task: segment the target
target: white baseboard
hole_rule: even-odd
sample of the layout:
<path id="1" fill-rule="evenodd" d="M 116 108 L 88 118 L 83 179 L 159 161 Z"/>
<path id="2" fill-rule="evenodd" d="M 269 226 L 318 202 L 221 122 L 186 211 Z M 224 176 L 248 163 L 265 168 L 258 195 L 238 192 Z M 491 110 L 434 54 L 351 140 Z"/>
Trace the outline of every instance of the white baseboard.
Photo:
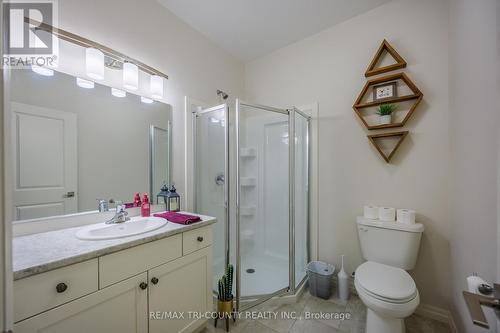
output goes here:
<path id="1" fill-rule="evenodd" d="M 455 324 L 453 317 L 450 317 L 450 325 L 449 323 L 450 327 L 451 333 L 458 333 L 458 330 Z"/>
<path id="2" fill-rule="evenodd" d="M 450 311 L 437 307 L 426 304 L 420 304 L 415 313 L 421 316 L 425 317 L 441 322 L 448 324 L 452 333 L 458 333 L 457 329 Z"/>

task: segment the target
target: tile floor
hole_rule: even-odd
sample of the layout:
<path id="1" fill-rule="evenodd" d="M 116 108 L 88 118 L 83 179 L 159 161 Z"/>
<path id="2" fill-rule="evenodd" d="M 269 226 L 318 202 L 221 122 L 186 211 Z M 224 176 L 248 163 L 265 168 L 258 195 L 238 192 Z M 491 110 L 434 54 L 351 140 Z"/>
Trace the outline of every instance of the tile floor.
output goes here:
<path id="1" fill-rule="evenodd" d="M 307 290 L 296 304 L 276 305 L 269 301 L 248 311 L 263 314 L 269 312 L 277 316 L 277 319 L 269 318 L 244 318 L 237 320 L 235 324 L 231 322 L 230 327 L 230 332 L 237 333 L 341 333 L 365 332 L 366 308 L 357 296 L 352 295 L 348 302 L 342 302 L 335 295 L 327 301 L 311 296 Z M 406 320 L 406 333 L 451 333 L 447 324 L 432 320 L 417 315 L 413 315 Z M 308 313 L 343 313 L 352 315 L 350 319 L 332 318 L 306 318 Z M 212 320 L 201 333 L 220 333 L 225 332 L 225 322 L 219 322 L 218 328 L 214 328 Z M 295 318 L 286 318 L 285 314 L 294 314 Z M 248 315 L 243 312 L 243 316 Z"/>

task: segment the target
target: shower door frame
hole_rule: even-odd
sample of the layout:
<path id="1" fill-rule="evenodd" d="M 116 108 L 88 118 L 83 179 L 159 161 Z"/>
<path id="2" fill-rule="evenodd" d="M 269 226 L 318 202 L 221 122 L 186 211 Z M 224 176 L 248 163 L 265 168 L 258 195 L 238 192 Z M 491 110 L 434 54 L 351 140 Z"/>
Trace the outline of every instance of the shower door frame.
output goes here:
<path id="1" fill-rule="evenodd" d="M 306 163 L 308 180 L 307 181 L 307 218 L 306 222 L 307 228 L 306 243 L 307 261 L 310 260 L 309 232 L 310 222 L 310 151 L 310 143 L 311 117 L 294 107 L 290 109 L 281 109 L 258 104 L 245 102 L 236 98 L 236 115 L 235 120 L 236 152 L 235 166 L 236 172 L 236 222 L 235 231 L 236 235 L 235 239 L 236 257 L 236 311 L 242 311 L 251 308 L 264 302 L 274 297 L 295 294 L 296 290 L 301 288 L 307 279 L 306 275 L 296 287 L 295 281 L 295 193 L 295 113 L 297 113 L 306 119 L 308 124 L 307 137 L 307 146 Z M 250 107 L 272 112 L 284 114 L 288 116 L 289 167 L 289 261 L 289 276 L 288 287 L 283 288 L 270 294 L 241 297 L 241 264 L 240 241 L 240 137 L 239 129 L 240 121 L 240 111 L 241 106 Z M 252 299 L 254 300 L 241 306 L 241 299 Z"/>
<path id="2" fill-rule="evenodd" d="M 224 197 L 225 219 L 224 227 L 225 231 L 224 258 L 225 267 L 227 267 L 230 262 L 230 219 L 229 196 L 230 177 L 229 173 L 230 171 L 229 134 L 230 136 L 229 127 L 229 108 L 227 104 L 221 104 L 216 106 L 204 109 L 200 107 L 198 110 L 192 112 L 193 115 L 192 119 L 193 139 L 193 151 L 194 163 L 193 167 L 194 189 L 196 189 L 196 184 L 198 184 L 197 151 L 197 119 L 199 115 L 211 112 L 219 111 L 223 109 L 224 111 L 225 124 L 224 131 L 224 155 L 225 160 L 224 165 Z M 193 205 L 194 211 L 198 211 L 197 204 L 196 193 L 193 196 Z"/>
<path id="3" fill-rule="evenodd" d="M 311 260 L 310 237 L 310 214 L 311 196 L 310 191 L 311 173 L 311 117 L 297 108 L 281 109 L 253 103 L 245 102 L 236 98 L 235 127 L 235 162 L 234 169 L 236 175 L 235 180 L 235 189 L 236 207 L 235 239 L 236 281 L 235 285 L 236 297 L 236 310 L 240 311 L 248 309 L 277 296 L 294 295 L 298 289 L 302 288 L 307 279 L 307 274 L 296 286 L 295 267 L 295 185 L 295 114 L 302 116 L 307 122 L 306 146 L 307 150 L 306 156 L 307 194 L 306 230 L 307 230 L 306 240 L 307 262 Z M 245 296 L 241 298 L 241 268 L 240 235 L 240 147 L 239 131 L 240 119 L 240 109 L 241 105 L 288 115 L 289 159 L 289 276 L 288 286 L 269 294 Z M 200 108 L 192 113 L 193 158 L 197 159 L 197 120 L 199 115 L 224 109 L 225 124 L 224 135 L 224 153 L 225 157 L 224 170 L 225 175 L 224 192 L 225 220 L 225 234 L 224 255 L 225 268 L 231 261 L 231 216 L 229 195 L 230 191 L 230 162 L 230 125 L 229 108 L 227 104 L 222 104 L 209 108 Z M 193 167 L 193 176 L 195 187 L 198 182 L 197 169 L 197 161 L 195 159 Z M 197 202 L 196 195 L 193 195 L 193 207 L 197 212 Z M 249 301 L 241 307 L 240 300 Z"/>
<path id="4" fill-rule="evenodd" d="M 310 191 L 311 187 L 310 182 L 311 184 L 311 134 L 312 126 L 311 117 L 302 111 L 295 107 L 293 107 L 289 110 L 293 113 L 293 137 L 295 138 L 295 113 L 303 117 L 307 122 L 307 132 L 306 139 L 307 143 L 306 164 L 307 185 L 306 190 L 307 194 L 306 229 L 306 242 L 307 262 L 311 262 L 311 246 L 310 231 L 311 197 Z M 295 267 L 294 265 L 293 276 L 293 286 L 290 292 L 293 294 L 304 285 L 307 280 L 307 273 L 302 279 L 296 287 L 295 284 Z M 293 252 L 294 264 L 295 262 L 295 198 L 294 196 L 292 201 L 294 208 L 294 225 Z M 295 168 L 295 140 L 293 141 L 293 151 L 294 155 L 293 160 Z M 293 177 L 294 191 L 295 195 L 295 169 L 294 171 Z"/>

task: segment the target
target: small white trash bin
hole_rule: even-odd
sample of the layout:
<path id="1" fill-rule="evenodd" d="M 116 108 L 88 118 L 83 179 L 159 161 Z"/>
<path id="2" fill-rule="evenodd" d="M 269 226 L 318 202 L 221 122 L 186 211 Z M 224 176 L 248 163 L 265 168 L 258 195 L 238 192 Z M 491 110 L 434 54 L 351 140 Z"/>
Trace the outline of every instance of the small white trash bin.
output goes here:
<path id="1" fill-rule="evenodd" d="M 325 299 L 329 299 L 332 293 L 332 278 L 335 271 L 335 266 L 321 261 L 311 261 L 307 266 L 307 270 L 309 285 L 309 291 L 312 296 L 319 297 Z"/>

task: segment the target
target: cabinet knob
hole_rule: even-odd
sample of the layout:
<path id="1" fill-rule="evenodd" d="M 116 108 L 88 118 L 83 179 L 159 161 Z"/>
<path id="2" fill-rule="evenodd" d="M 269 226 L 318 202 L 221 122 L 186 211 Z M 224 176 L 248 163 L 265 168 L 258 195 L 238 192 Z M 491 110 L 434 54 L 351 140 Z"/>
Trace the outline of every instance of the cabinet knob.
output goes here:
<path id="1" fill-rule="evenodd" d="M 144 282 L 141 282 L 139 286 L 142 290 L 145 290 L 148 286 L 148 284 Z"/>
<path id="2" fill-rule="evenodd" d="M 60 283 L 56 285 L 56 290 L 58 293 L 62 293 L 66 291 L 68 287 L 65 283 Z"/>
<path id="3" fill-rule="evenodd" d="M 155 277 L 154 276 L 151 280 L 151 284 L 152 282 L 155 286 L 159 281 L 159 279 Z"/>
<path id="4" fill-rule="evenodd" d="M 203 241 L 203 237 L 202 236 L 198 236 L 197 239 L 198 242 L 202 242 Z"/>

